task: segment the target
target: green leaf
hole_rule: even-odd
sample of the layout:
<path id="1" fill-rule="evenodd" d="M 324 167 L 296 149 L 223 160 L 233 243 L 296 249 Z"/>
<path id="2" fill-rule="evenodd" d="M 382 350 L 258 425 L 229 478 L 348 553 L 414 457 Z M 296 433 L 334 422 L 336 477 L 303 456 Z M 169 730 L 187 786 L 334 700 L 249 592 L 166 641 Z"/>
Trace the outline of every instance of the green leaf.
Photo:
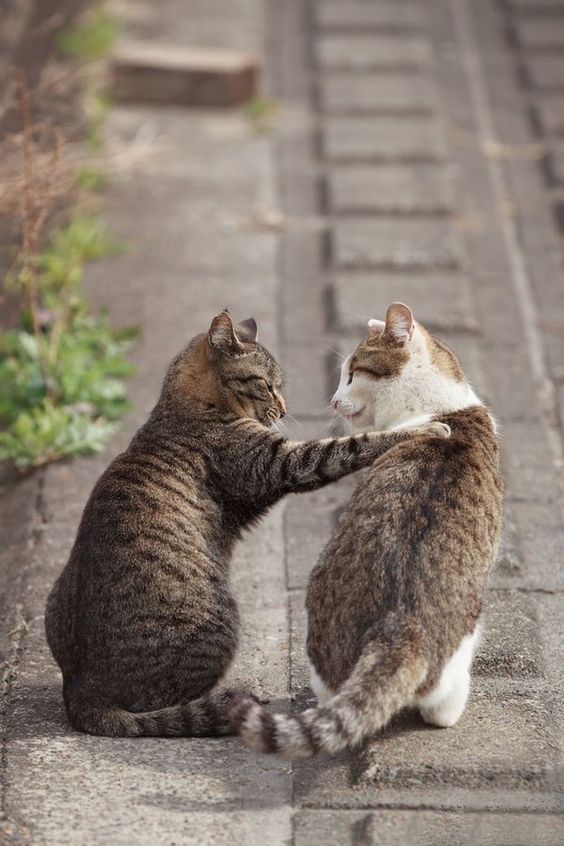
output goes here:
<path id="1" fill-rule="evenodd" d="M 36 466 L 65 457 L 101 451 L 114 429 L 114 425 L 102 418 L 94 419 L 87 413 L 81 413 L 72 408 L 55 406 L 48 400 L 44 400 L 38 407 L 30 411 L 22 412 L 7 430 L 0 432 L 0 460 L 10 459 L 20 468 Z"/>
<path id="2" fill-rule="evenodd" d="M 64 54 L 85 62 L 94 61 L 102 58 L 108 53 L 120 31 L 121 27 L 117 18 L 107 12 L 101 4 L 88 13 L 80 22 L 64 31 L 60 35 L 57 42 L 59 48 Z"/>

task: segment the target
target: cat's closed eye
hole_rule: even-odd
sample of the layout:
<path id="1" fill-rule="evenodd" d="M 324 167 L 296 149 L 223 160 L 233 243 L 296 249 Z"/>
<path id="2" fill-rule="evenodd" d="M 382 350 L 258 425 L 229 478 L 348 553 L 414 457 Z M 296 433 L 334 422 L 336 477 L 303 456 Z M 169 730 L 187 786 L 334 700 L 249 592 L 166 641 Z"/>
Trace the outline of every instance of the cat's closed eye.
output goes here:
<path id="1" fill-rule="evenodd" d="M 266 398 L 268 391 L 266 381 L 261 377 L 253 375 L 244 377 L 234 378 L 229 381 L 236 393 L 242 396 L 252 399 L 262 399 Z"/>
<path id="2" fill-rule="evenodd" d="M 354 373 L 350 373 L 348 378 L 347 385 L 350 385 L 352 382 Z"/>

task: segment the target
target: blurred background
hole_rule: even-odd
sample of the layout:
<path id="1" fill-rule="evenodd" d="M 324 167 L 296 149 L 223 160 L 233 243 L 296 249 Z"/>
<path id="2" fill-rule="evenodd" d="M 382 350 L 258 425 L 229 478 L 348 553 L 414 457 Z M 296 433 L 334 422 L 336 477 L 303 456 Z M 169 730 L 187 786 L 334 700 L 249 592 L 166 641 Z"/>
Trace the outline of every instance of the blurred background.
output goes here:
<path id="1" fill-rule="evenodd" d="M 0 588 L 0 656 L 4 672 L 1 842 L 21 844 L 295 843 L 552 844 L 562 844 L 563 647 L 560 624 L 564 583 L 562 423 L 564 419 L 564 0 L 70 0 L 0 0 Z M 263 343 L 278 357 L 287 375 L 288 433 L 298 439 L 326 434 L 340 360 L 363 336 L 367 321 L 399 299 L 459 356 L 472 384 L 500 420 L 507 495 L 505 543 L 488 597 L 488 622 L 469 712 L 453 732 L 426 732 L 410 717 L 349 760 L 294 766 L 251 756 L 234 741 L 118 741 L 74 735 L 65 724 L 56 671 L 43 641 L 45 593 L 65 562 L 85 500 L 98 475 L 147 417 L 169 360 L 225 306 L 237 320 L 255 316 Z M 233 573 L 243 610 L 244 636 L 234 677 L 247 679 L 260 696 L 302 706 L 309 695 L 304 660 L 303 590 L 311 567 L 352 487 L 347 482 L 281 506 L 241 547 Z"/>

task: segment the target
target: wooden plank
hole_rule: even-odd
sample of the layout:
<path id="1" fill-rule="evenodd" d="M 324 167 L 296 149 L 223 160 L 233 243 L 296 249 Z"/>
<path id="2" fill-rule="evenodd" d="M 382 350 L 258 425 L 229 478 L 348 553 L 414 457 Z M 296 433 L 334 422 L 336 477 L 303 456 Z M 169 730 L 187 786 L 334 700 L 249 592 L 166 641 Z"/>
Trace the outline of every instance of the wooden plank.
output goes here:
<path id="1" fill-rule="evenodd" d="M 119 101 L 179 104 L 189 106 L 222 107 L 240 104 L 257 96 L 259 60 L 253 55 L 230 50 L 193 48 L 164 43 L 123 41 L 118 46 L 112 59 L 113 96 Z"/>

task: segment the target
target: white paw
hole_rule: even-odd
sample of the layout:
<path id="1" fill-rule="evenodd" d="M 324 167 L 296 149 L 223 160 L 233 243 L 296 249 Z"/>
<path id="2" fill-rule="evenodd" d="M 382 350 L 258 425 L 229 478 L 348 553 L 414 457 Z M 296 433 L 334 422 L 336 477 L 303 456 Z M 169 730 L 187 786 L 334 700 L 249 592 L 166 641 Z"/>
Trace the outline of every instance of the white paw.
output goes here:
<path id="1" fill-rule="evenodd" d="M 429 709 L 421 708 L 420 711 L 422 719 L 428 724 L 438 727 L 445 728 L 451 727 L 455 725 L 461 717 L 463 710 L 435 709 Z"/>

